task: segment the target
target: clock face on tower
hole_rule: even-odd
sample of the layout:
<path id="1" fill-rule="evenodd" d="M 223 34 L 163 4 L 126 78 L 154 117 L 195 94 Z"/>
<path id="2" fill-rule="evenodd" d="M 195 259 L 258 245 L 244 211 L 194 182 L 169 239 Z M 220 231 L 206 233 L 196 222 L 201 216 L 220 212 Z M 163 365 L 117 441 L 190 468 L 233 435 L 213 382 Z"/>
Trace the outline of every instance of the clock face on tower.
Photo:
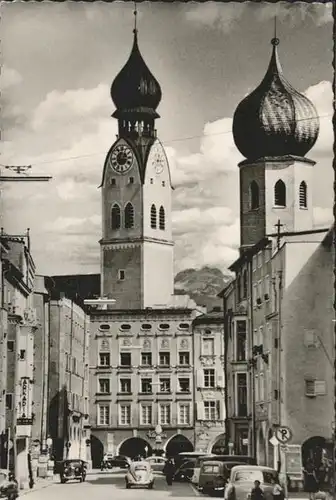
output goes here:
<path id="1" fill-rule="evenodd" d="M 112 152 L 109 159 L 109 163 L 112 169 L 117 173 L 124 174 L 129 171 L 132 166 L 134 158 L 134 154 L 130 148 L 124 145 L 118 145 Z"/>
<path id="2" fill-rule="evenodd" d="M 154 167 L 157 174 L 159 174 L 163 171 L 165 163 L 165 156 L 161 148 L 156 146 L 155 145 L 152 151 L 153 156 L 152 157 L 152 164 Z"/>

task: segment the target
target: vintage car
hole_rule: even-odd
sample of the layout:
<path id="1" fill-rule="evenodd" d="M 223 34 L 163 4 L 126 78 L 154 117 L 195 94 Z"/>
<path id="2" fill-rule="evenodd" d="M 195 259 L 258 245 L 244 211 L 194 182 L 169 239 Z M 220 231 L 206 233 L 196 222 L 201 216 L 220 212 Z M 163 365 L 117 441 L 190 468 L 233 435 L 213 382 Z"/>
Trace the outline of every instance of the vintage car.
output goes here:
<path id="1" fill-rule="evenodd" d="M 242 463 L 234 461 L 230 462 L 222 462 L 215 460 L 210 460 L 202 461 L 201 466 L 199 478 L 198 489 L 202 492 L 211 495 L 217 493 L 223 493 L 227 482 L 230 476 L 230 472 L 232 468 Z"/>
<path id="2" fill-rule="evenodd" d="M 179 482 L 190 481 L 192 476 L 194 472 L 195 460 L 191 460 L 183 463 L 176 471 L 173 478 L 173 481 Z"/>
<path id="3" fill-rule="evenodd" d="M 274 481 L 279 482 L 278 474 L 277 471 L 271 468 L 262 466 L 244 465 L 232 467 L 229 480 L 225 488 L 224 495 L 224 500 L 246 500 L 250 497 L 251 491 L 254 486 L 254 481 L 258 480 L 263 491 L 265 500 L 273 500 Z"/>
<path id="4" fill-rule="evenodd" d="M 108 462 L 107 464 L 108 468 L 115 468 L 113 467 L 122 468 L 128 468 L 131 462 L 131 460 L 128 456 L 118 455 L 114 456 L 110 454 L 107 454 Z"/>
<path id="5" fill-rule="evenodd" d="M 2 498 L 10 500 L 15 500 L 19 495 L 18 489 L 18 485 L 17 481 L 13 480 L 11 480 L 10 475 L 10 471 L 4 469 L 0 469 L 0 498 Z"/>
<path id="6" fill-rule="evenodd" d="M 154 472 L 163 472 L 164 467 L 167 461 L 168 460 L 163 457 L 157 456 L 150 456 L 152 457 L 148 457 L 145 461 L 146 461 L 150 464 L 151 468 Z"/>
<path id="7" fill-rule="evenodd" d="M 256 459 L 252 457 L 244 455 L 219 455 L 212 454 L 208 455 L 199 456 L 196 461 L 193 475 L 190 481 L 197 486 L 199 483 L 200 472 L 202 463 L 207 460 L 211 460 L 221 462 L 237 462 L 237 464 L 241 463 L 242 464 L 246 464 L 257 465 Z"/>
<path id="8" fill-rule="evenodd" d="M 140 461 L 138 462 L 132 462 L 129 468 L 125 477 L 126 488 L 129 489 L 134 486 L 135 487 L 145 487 L 149 489 L 152 489 L 154 485 L 154 476 L 150 465 L 148 461 Z"/>
<path id="9" fill-rule="evenodd" d="M 61 462 L 58 469 L 59 471 L 61 483 L 63 484 L 70 480 L 78 480 L 81 482 L 85 481 L 86 477 L 87 467 L 87 463 L 80 459 L 68 459 Z"/>

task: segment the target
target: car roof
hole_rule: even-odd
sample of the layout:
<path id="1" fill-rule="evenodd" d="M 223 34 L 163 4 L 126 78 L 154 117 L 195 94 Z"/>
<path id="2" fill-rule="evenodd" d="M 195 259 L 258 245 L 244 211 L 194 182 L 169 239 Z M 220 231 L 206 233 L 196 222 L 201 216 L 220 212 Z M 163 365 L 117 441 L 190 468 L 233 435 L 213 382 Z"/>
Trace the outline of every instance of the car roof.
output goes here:
<path id="1" fill-rule="evenodd" d="M 223 462 L 212 460 L 207 460 L 202 462 L 202 466 L 207 465 L 220 465 L 222 462 L 223 464 Z"/>
<path id="2" fill-rule="evenodd" d="M 147 467 L 149 466 L 148 462 L 144 460 L 140 461 L 136 461 L 131 463 L 131 466 L 144 465 Z"/>
<path id="3" fill-rule="evenodd" d="M 266 466 L 250 465 L 237 465 L 232 469 L 233 471 L 240 470 L 254 470 L 269 471 L 276 472 L 276 470 L 272 468 Z"/>

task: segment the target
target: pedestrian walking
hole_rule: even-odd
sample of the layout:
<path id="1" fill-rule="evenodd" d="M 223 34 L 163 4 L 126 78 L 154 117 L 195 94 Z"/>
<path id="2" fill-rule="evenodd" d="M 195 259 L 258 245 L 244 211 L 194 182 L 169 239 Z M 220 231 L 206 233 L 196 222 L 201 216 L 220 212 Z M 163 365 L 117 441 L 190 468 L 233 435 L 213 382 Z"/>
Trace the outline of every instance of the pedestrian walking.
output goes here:
<path id="1" fill-rule="evenodd" d="M 279 483 L 274 479 L 272 479 L 273 488 L 272 492 L 273 498 L 273 500 L 284 500 L 285 497 L 283 489 Z"/>
<path id="2" fill-rule="evenodd" d="M 168 459 L 164 467 L 163 472 L 166 478 L 167 485 L 172 485 L 175 472 L 175 466 L 172 460 L 173 459 Z"/>
<path id="3" fill-rule="evenodd" d="M 108 457 L 106 453 L 105 453 L 102 460 L 101 465 L 101 471 L 106 470 L 107 470 L 108 466 Z"/>
<path id="4" fill-rule="evenodd" d="M 256 480 L 254 482 L 254 487 L 252 488 L 250 496 L 251 500 L 264 500 L 265 498 L 264 492 L 260 486 L 260 481 Z"/>

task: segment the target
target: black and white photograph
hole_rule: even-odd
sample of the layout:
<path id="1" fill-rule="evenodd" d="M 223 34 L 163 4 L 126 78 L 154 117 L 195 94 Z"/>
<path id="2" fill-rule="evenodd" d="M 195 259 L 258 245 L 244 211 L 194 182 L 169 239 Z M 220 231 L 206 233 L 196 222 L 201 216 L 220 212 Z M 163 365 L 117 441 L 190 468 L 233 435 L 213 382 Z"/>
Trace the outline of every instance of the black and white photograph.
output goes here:
<path id="1" fill-rule="evenodd" d="M 83 498 L 158 500 L 219 497 L 225 500 L 336 500 L 336 240 L 334 228 L 334 15 L 334 2 L 267 1 L 141 1 L 1 1 L 1 18 L 0 295 L 0 498 L 11 500 L 29 495 L 28 500 L 79 500 Z"/>

